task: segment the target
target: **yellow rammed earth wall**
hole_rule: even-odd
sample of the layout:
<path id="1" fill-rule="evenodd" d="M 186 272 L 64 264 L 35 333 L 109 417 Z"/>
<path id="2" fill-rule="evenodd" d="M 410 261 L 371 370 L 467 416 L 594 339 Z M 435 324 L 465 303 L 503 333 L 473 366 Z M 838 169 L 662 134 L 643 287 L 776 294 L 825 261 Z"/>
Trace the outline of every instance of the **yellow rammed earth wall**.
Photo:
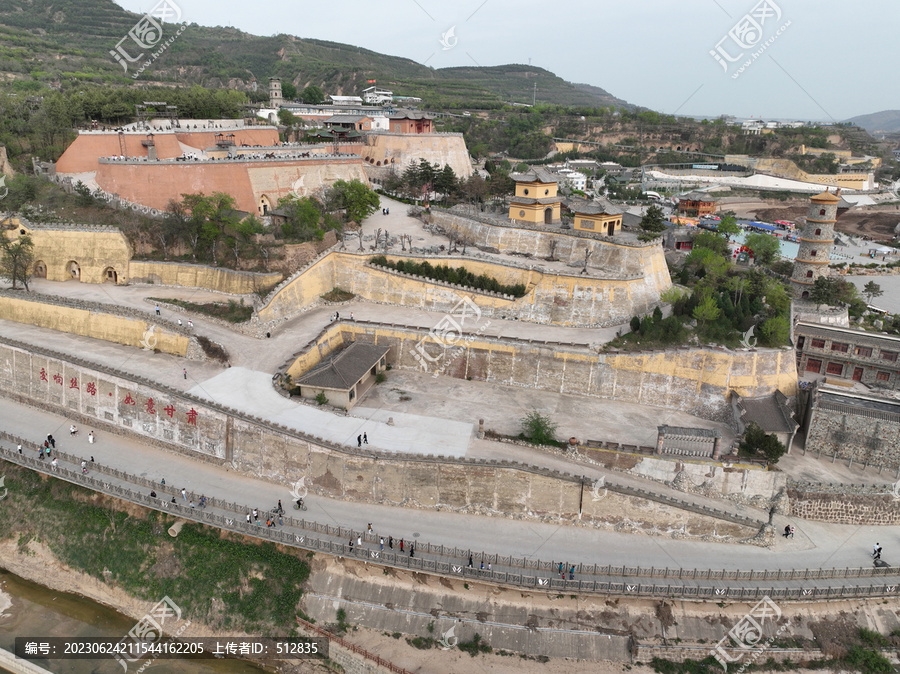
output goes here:
<path id="1" fill-rule="evenodd" d="M 166 285 L 202 288 L 230 294 L 247 294 L 273 287 L 283 279 L 281 272 L 263 273 L 254 273 L 237 271 L 200 265 L 147 261 L 130 261 L 130 275 L 133 282 L 150 282 Z"/>
<path id="2" fill-rule="evenodd" d="M 618 324 L 627 321 L 634 315 L 649 312 L 658 304 L 661 280 L 670 283 L 664 258 L 652 249 L 627 249 L 629 256 L 640 256 L 647 274 L 630 278 L 608 279 L 577 275 L 552 274 L 463 258 L 427 258 L 432 265 L 446 264 L 454 267 L 463 266 L 477 274 L 484 273 L 506 284 L 525 283 L 527 294 L 517 299 L 434 282 L 370 265 L 371 254 L 329 253 L 284 283 L 258 312 L 261 323 L 285 319 L 299 313 L 333 288 L 338 287 L 371 301 L 402 306 L 410 306 L 438 312 L 452 312 L 464 298 L 469 298 L 484 315 L 570 326 Z M 391 255 L 388 259 L 423 259 Z"/>
<path id="3" fill-rule="evenodd" d="M 338 328 L 343 342 L 359 341 L 391 346 L 387 361 L 395 368 L 415 370 L 425 373 L 570 394 L 591 396 L 685 411 L 707 418 L 722 420 L 730 419 L 729 395 L 734 391 L 745 397 L 769 395 L 778 390 L 788 396 L 796 395 L 798 389 L 796 366 L 791 349 L 765 349 L 732 351 L 711 347 L 683 348 L 667 351 L 644 353 L 600 353 L 583 346 L 536 343 L 473 336 L 472 340 L 456 339 L 443 343 L 421 328 L 354 322 L 339 325 L 322 334 L 308 351 L 287 366 L 287 371 L 295 378 L 318 362 L 316 352 L 330 353 L 340 342 L 334 329 Z"/>
<path id="4" fill-rule="evenodd" d="M 298 355 L 294 361 L 287 370 L 288 374 L 295 379 L 299 376 L 309 371 L 336 349 L 344 345 L 345 341 L 345 330 L 339 325 L 335 325 L 326 329 L 319 337 L 313 347 Z"/>
<path id="5" fill-rule="evenodd" d="M 0 296 L 0 318 L 4 319 L 131 346 L 144 347 L 141 342 L 151 325 L 148 321 L 59 305 Z M 153 347 L 161 351 L 180 356 L 187 356 L 189 341 L 187 336 L 169 332 L 153 324 L 154 328 L 153 334 L 156 341 Z"/>
<path id="6" fill-rule="evenodd" d="M 79 280 L 86 283 L 100 283 L 106 281 L 106 270 L 111 269 L 116 272 L 117 284 L 127 283 L 129 261 L 132 255 L 132 249 L 123 233 L 113 227 L 69 227 L 37 226 L 18 224 L 16 228 L 7 232 L 7 238 L 17 237 L 23 229 L 30 235 L 34 244 L 34 255 L 35 267 L 42 265 L 46 270 L 46 279 L 56 281 Z M 73 274 L 73 269 L 77 269 L 77 276 Z"/>

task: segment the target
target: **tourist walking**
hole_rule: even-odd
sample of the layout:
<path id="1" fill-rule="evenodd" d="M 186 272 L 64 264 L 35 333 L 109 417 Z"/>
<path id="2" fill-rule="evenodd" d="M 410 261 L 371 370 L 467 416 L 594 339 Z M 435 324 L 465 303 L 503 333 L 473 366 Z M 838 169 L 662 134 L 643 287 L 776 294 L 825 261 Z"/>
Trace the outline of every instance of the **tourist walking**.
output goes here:
<path id="1" fill-rule="evenodd" d="M 393 550 L 393 540 L 392 536 L 389 536 L 388 543 L 389 549 Z"/>
<path id="2" fill-rule="evenodd" d="M 186 368 L 183 368 L 183 376 L 185 380 L 187 379 Z"/>
<path id="3" fill-rule="evenodd" d="M 187 501 L 186 490 L 185 488 L 182 488 L 181 492 L 183 499 L 183 500 Z"/>
<path id="4" fill-rule="evenodd" d="M 784 534 L 782 535 L 786 538 L 789 537 L 790 533 L 790 526 L 788 525 L 786 525 L 784 529 Z"/>
<path id="5" fill-rule="evenodd" d="M 88 437 L 88 442 L 91 444 L 93 444 L 95 440 L 95 437 L 93 431 L 90 431 Z"/>
<path id="6" fill-rule="evenodd" d="M 258 516 L 258 511 L 255 507 L 252 511 L 252 513 L 254 520 L 258 521 L 259 517 Z"/>
<path id="7" fill-rule="evenodd" d="M 404 539 L 401 538 L 399 543 L 399 547 L 401 552 L 404 552 Z"/>
<path id="8" fill-rule="evenodd" d="M 362 444 L 362 436 L 360 435 L 358 435 L 357 439 L 358 443 L 358 447 L 361 448 Z"/>
<path id="9" fill-rule="evenodd" d="M 790 532 L 790 538 L 794 539 L 795 528 L 792 524 L 790 527 L 789 534 Z"/>
<path id="10" fill-rule="evenodd" d="M 380 539 L 380 550 L 383 551 L 384 549 L 384 540 L 382 536 Z"/>
<path id="11" fill-rule="evenodd" d="M 473 568 L 473 556 L 471 555 L 469 555 L 468 562 L 468 568 Z"/>
<path id="12" fill-rule="evenodd" d="M 873 547 L 873 551 L 872 555 L 874 558 L 880 548 L 880 543 L 876 542 Z"/>
<path id="13" fill-rule="evenodd" d="M 189 319 L 187 323 L 189 329 L 193 330 L 193 324 L 192 320 Z"/>
<path id="14" fill-rule="evenodd" d="M 47 440 L 51 446 L 51 447 L 55 449 L 55 440 L 52 435 L 53 434 L 48 434 L 47 439 Z"/>
<path id="15" fill-rule="evenodd" d="M 362 539 L 361 535 L 357 537 L 357 545 L 361 547 L 362 543 Z"/>
<path id="16" fill-rule="evenodd" d="M 51 461 L 51 463 L 53 470 L 58 470 L 58 460 L 59 459 L 55 458 Z"/>
<path id="17" fill-rule="evenodd" d="M 160 314 L 160 309 L 158 303 L 155 307 L 155 313 L 158 317 Z"/>
<path id="18" fill-rule="evenodd" d="M 85 474 L 87 473 L 87 466 L 86 461 L 82 460 L 81 463 L 82 473 Z"/>

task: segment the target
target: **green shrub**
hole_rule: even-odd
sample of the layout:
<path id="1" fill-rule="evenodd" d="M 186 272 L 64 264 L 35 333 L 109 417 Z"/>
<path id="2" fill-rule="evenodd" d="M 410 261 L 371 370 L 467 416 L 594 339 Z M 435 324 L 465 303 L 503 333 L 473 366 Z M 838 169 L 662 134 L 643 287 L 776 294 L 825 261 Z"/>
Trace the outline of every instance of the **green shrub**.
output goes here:
<path id="1" fill-rule="evenodd" d="M 315 401 L 320 405 L 324 405 L 329 402 L 327 397 L 324 391 L 320 391 L 315 397 Z"/>
<path id="2" fill-rule="evenodd" d="M 558 425 L 552 421 L 549 415 L 542 415 L 537 410 L 533 410 L 520 420 L 523 437 L 533 444 L 540 445 L 555 445 L 559 444 L 555 436 Z"/>

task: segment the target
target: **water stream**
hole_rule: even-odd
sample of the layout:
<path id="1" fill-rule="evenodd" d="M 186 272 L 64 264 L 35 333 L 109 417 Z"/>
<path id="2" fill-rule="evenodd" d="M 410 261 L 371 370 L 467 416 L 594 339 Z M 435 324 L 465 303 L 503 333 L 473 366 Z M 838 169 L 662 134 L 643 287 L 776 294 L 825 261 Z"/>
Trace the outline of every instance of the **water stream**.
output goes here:
<path id="1" fill-rule="evenodd" d="M 84 597 L 55 591 L 19 577 L 0 568 L 0 648 L 10 651 L 14 651 L 14 641 L 16 636 L 47 637 L 77 636 L 82 637 L 108 637 L 115 634 L 117 640 L 128 633 L 135 624 L 135 620 Z M 269 671 L 253 664 L 235 660 L 159 660 L 147 670 L 148 674 L 262 674 Z M 67 660 L 55 659 L 33 662 L 51 672 L 62 674 L 124 674 L 122 666 L 114 660 Z M 129 672 L 136 672 L 141 662 L 129 666 Z M 8 671 L 0 667 L 0 672 Z"/>

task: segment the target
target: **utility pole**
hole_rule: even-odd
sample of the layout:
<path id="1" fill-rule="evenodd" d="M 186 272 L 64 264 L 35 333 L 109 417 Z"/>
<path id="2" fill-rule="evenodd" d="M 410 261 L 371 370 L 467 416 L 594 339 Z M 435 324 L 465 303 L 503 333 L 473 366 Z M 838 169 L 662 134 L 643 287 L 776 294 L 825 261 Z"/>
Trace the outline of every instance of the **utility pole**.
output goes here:
<path id="1" fill-rule="evenodd" d="M 532 107 L 535 107 L 536 103 L 536 82 L 535 80 L 533 87 L 533 103 Z"/>

